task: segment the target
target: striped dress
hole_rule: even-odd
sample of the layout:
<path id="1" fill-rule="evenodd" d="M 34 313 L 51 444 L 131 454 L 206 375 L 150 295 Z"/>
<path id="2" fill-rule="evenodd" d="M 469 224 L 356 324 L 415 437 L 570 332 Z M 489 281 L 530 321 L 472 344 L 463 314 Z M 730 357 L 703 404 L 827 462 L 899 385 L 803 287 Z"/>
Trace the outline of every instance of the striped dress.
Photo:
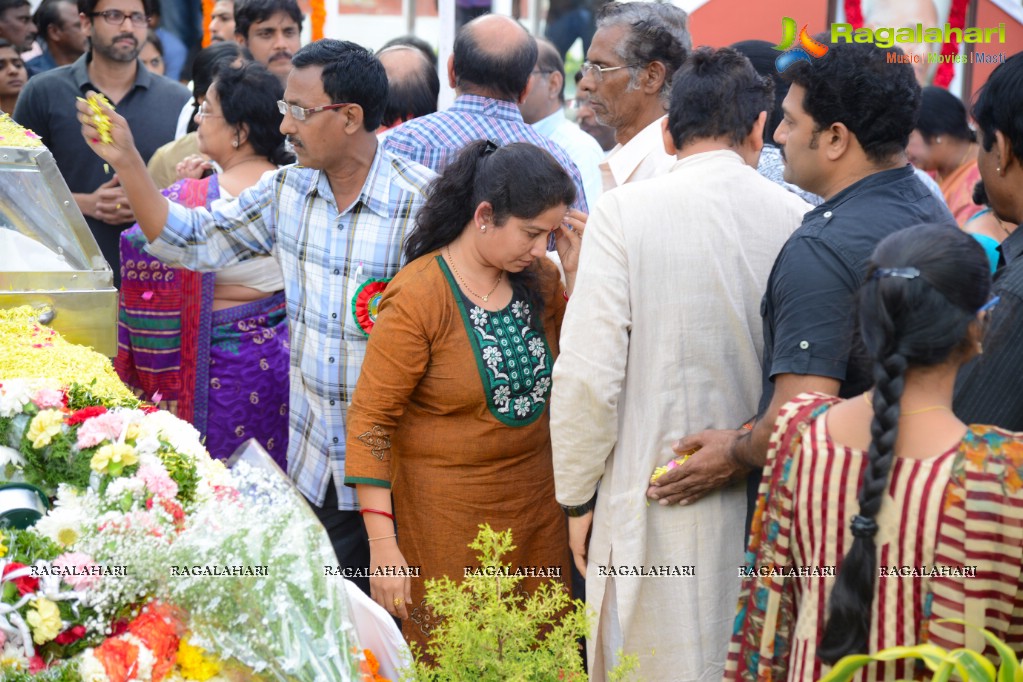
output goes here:
<path id="1" fill-rule="evenodd" d="M 987 629 L 1007 642 L 1018 656 L 1023 652 L 1023 436 L 989 426 L 971 426 L 963 441 L 952 450 L 925 460 L 896 458 L 877 520 L 878 562 L 869 646 L 871 651 L 928 641 L 944 648 L 984 649 L 985 643 L 978 631 L 938 620 L 953 617 Z M 828 436 L 824 412 L 839 399 L 808 393 L 783 406 L 772 438 L 747 554 L 747 565 L 725 675 L 725 680 L 817 680 L 830 668 L 816 658 L 817 643 L 827 619 L 827 599 L 835 582 L 834 574 L 853 541 L 848 525 L 858 510 L 857 495 L 867 453 L 835 443 Z M 919 677 L 913 661 L 896 661 L 862 668 L 854 680 L 891 681 Z M 989 647 L 985 652 L 997 665 L 997 654 Z"/>

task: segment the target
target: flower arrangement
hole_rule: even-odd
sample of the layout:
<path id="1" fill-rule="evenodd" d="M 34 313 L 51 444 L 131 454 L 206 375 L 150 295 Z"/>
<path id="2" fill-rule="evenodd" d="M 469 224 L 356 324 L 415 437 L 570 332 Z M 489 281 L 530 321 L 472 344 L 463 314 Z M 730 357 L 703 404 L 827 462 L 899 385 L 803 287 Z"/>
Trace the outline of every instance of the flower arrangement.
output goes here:
<path id="1" fill-rule="evenodd" d="M 1 311 L 0 330 L 0 367 L 10 367 L 12 355 L 24 360 L 25 377 L 0 379 L 0 488 L 37 486 L 53 504 L 31 527 L 0 529 L 0 679 L 22 682 L 146 682 L 206 680 L 373 680 L 359 670 L 366 658 L 359 649 L 340 578 L 322 574 L 322 567 L 336 561 L 324 530 L 290 482 L 258 446 L 244 454 L 232 471 L 208 456 L 195 429 L 171 414 L 140 403 L 122 384 L 108 381 L 109 361 L 90 350 L 65 343 L 59 335 L 17 311 Z M 60 371 L 67 361 L 94 373 L 46 377 L 45 365 Z M 46 364 L 41 353 L 58 355 L 60 362 Z M 20 354 L 38 343 L 40 354 Z"/>

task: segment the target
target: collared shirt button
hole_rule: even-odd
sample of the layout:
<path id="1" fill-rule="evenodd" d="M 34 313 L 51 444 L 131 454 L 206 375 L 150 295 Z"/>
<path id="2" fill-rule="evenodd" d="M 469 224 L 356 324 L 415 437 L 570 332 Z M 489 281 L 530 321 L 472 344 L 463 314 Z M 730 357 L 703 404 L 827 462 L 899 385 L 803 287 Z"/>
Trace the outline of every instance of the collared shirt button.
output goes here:
<path id="1" fill-rule="evenodd" d="M 333 406 L 334 406 L 336 401 L 333 399 L 332 398 L 329 402 L 330 405 Z"/>
<path id="2" fill-rule="evenodd" d="M 337 313 L 335 312 L 336 313 L 332 313 L 332 318 L 335 319 L 337 318 Z"/>
<path id="3" fill-rule="evenodd" d="M 333 363 L 335 362 L 335 358 L 333 357 L 329 357 L 329 363 Z"/>
<path id="4" fill-rule="evenodd" d="M 800 349 L 805 350 L 809 348 L 810 346 L 809 342 L 805 340 L 804 340 L 799 343 L 799 345 Z"/>
<path id="5" fill-rule="evenodd" d="M 339 438 L 337 437 L 333 437 L 333 443 L 337 444 L 339 442 Z"/>
<path id="6" fill-rule="evenodd" d="M 830 210 L 823 213 L 823 217 L 828 218 L 832 217 L 833 213 Z"/>
<path id="7" fill-rule="evenodd" d="M 334 275 L 338 275 L 340 274 L 340 270 L 338 269 L 334 269 L 333 272 Z"/>

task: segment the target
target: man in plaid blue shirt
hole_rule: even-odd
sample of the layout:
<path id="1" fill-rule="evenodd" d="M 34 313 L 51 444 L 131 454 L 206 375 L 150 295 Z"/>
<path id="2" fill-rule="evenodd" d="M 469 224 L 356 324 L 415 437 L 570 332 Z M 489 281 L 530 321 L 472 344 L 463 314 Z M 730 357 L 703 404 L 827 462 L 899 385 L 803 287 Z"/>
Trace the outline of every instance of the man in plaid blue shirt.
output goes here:
<path id="1" fill-rule="evenodd" d="M 269 173 L 233 202 L 216 204 L 212 210 L 187 208 L 164 200 L 148 177 L 122 118 L 111 112 L 113 143 L 91 145 L 118 172 L 153 254 L 171 265 L 208 272 L 259 255 L 272 254 L 280 263 L 284 278 L 291 338 L 289 475 L 308 499 L 327 528 L 342 566 L 368 567 L 368 545 L 353 489 L 343 487 L 346 410 L 360 372 L 367 339 L 354 310 L 362 285 L 393 276 L 399 268 L 401 249 L 435 173 L 377 148 L 376 134 L 386 101 L 387 81 L 383 67 L 371 53 L 352 43 L 323 39 L 296 52 L 281 108 L 284 117 L 280 129 L 289 136 L 300 164 Z M 368 580 L 355 580 L 368 594 Z M 86 127 L 92 125 L 89 114 L 82 115 Z"/>
<path id="2" fill-rule="evenodd" d="M 538 53 L 536 41 L 522 26 L 508 17 L 489 14 L 467 23 L 458 33 L 448 68 L 449 85 L 456 89 L 457 99 L 449 109 L 413 119 L 394 129 L 384 142 L 384 150 L 442 172 L 468 142 L 481 139 L 493 140 L 500 145 L 516 142 L 528 142 L 544 149 L 553 155 L 574 181 L 577 191 L 576 209 L 587 211 L 585 191 L 579 170 L 564 149 L 539 133 L 522 119 L 518 104 L 525 96 Z"/>

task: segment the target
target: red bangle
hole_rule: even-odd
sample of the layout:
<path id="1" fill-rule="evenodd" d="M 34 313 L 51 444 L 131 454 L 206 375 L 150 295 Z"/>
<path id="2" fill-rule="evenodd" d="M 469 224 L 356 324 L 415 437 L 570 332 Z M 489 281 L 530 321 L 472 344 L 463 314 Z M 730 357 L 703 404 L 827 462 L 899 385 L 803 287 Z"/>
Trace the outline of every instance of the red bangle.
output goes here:
<path id="1" fill-rule="evenodd" d="M 569 299 L 569 295 L 566 289 L 563 292 L 564 300 L 567 302 Z"/>
<path id="2" fill-rule="evenodd" d="M 371 513 L 378 514 L 386 517 L 393 521 L 396 519 L 393 514 L 385 511 L 374 509 L 367 508 L 360 510 L 359 514 Z"/>

